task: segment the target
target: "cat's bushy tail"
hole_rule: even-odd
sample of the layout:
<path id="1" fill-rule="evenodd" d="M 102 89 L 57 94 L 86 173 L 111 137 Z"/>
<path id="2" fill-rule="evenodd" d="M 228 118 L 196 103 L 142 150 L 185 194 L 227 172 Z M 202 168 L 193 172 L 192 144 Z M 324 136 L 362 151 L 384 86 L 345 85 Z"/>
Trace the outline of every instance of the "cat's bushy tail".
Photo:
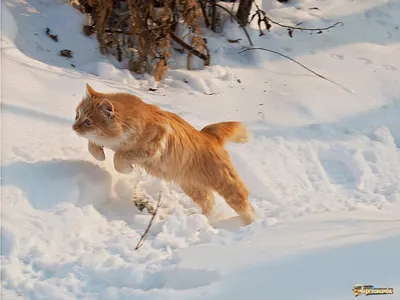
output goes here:
<path id="1" fill-rule="evenodd" d="M 251 135 L 244 123 L 238 122 L 222 122 L 220 123 L 212 124 L 205 127 L 201 130 L 201 132 L 214 137 L 221 145 L 228 143 L 226 142 L 242 143 L 246 143 L 251 139 Z"/>

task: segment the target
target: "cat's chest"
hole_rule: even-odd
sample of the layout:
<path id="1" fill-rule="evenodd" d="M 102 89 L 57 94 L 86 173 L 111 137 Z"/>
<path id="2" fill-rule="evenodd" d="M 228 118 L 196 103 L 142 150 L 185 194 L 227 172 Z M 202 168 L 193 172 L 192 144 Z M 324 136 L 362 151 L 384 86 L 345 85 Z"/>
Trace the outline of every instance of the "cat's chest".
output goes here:
<path id="1" fill-rule="evenodd" d="M 125 142 L 125 140 L 123 136 L 114 138 L 105 138 L 94 136 L 92 136 L 88 139 L 90 140 L 94 143 L 98 145 L 102 146 L 105 148 L 111 149 L 115 151 L 121 147 Z"/>

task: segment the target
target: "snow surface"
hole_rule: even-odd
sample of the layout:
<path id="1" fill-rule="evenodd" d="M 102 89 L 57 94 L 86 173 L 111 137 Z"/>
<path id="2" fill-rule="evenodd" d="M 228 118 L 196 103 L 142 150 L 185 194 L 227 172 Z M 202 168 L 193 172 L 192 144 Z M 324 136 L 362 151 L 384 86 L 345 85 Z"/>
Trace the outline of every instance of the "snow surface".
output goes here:
<path id="1" fill-rule="evenodd" d="M 131 74 L 112 58 L 101 56 L 94 36 L 89 38 L 80 33 L 85 18 L 62 0 L 3 0 L 2 5 L 2 97 L 1 132 L 2 136 L 1 239 L 2 299 L 230 299 L 343 300 L 352 298 L 351 286 L 358 283 L 395 288 L 395 295 L 381 296 L 393 300 L 400 287 L 400 91 L 400 2 L 396 0 L 329 1 L 325 0 L 294 0 L 287 4 L 269 0 L 258 1 L 271 18 L 282 23 L 307 27 L 323 27 L 341 20 L 344 24 L 321 34 L 295 31 L 291 39 L 285 29 L 274 26 L 272 31 L 260 38 L 255 20 L 249 32 L 256 47 L 267 47 L 290 56 L 339 84 L 351 92 L 315 76 L 291 62 L 271 53 L 254 51 L 236 54 L 248 44 L 241 28 L 227 19 L 220 34 L 205 32 L 212 55 L 212 66 L 202 70 L 188 71 L 183 68 L 186 56 L 177 56 L 170 64 L 171 68 L 155 93 L 148 90 L 155 84 L 151 77 Z M 255 138 L 246 145 L 228 145 L 235 165 L 251 191 L 250 199 L 256 208 L 260 220 L 246 227 L 236 225 L 233 211 L 217 196 L 218 208 L 228 219 L 211 225 L 178 186 L 169 185 L 138 170 L 131 175 L 120 175 L 113 170 L 109 151 L 107 162 L 96 162 L 86 150 L 86 143 L 71 131 L 75 107 L 83 95 L 86 81 L 98 90 L 132 92 L 147 101 L 179 114 L 198 128 L 214 122 L 237 120 L 246 122 Z M 163 191 L 162 207 L 143 246 L 138 251 L 133 250 L 151 218 L 146 211 L 139 212 L 133 204 L 132 197 L 156 200 L 159 190 Z M 72 49 L 74 58 L 66 59 L 57 55 L 61 49 Z M 45 35 L 46 26 L 60 39 L 57 44 Z M 243 39 L 238 43 L 228 43 L 227 39 Z"/>

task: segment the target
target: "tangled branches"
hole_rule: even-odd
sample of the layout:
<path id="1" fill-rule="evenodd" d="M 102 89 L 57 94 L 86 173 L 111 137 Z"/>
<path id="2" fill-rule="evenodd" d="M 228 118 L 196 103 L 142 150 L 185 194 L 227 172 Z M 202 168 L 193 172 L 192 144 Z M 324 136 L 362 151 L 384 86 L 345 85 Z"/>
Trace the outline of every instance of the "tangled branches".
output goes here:
<path id="1" fill-rule="evenodd" d="M 196 56 L 202 60 L 205 66 L 210 65 L 210 52 L 200 29 L 202 19 L 205 25 L 215 31 L 217 22 L 223 22 L 220 13 L 224 11 L 237 21 L 246 35 L 250 45 L 254 45 L 246 28 L 253 4 L 256 9 L 251 17 L 250 22 L 256 17 L 260 36 L 264 35 L 263 26 L 268 32 L 273 24 L 287 29 L 291 38 L 294 30 L 322 32 L 343 23 L 339 22 L 324 28 L 306 28 L 286 25 L 275 21 L 267 16 L 254 0 L 241 0 L 238 11 L 234 14 L 234 5 L 229 9 L 215 0 L 154 0 L 150 1 L 136 0 L 68 0 L 83 13 L 89 16 L 88 25 L 84 26 L 84 32 L 87 36 L 96 33 L 100 46 L 100 51 L 104 54 L 112 54 L 120 61 L 127 60 L 130 71 L 140 74 L 147 73 L 152 74 L 157 82 L 161 81 L 168 69 L 168 62 L 172 56 L 173 43 L 187 51 L 187 68 L 192 69 L 192 57 Z M 207 16 L 207 7 L 211 8 L 211 16 Z M 179 34 L 178 30 L 187 31 L 187 34 Z"/>
<path id="2" fill-rule="evenodd" d="M 175 40 L 181 46 L 188 51 L 187 67 L 190 68 L 190 60 L 192 55 L 196 55 L 204 61 L 204 65 L 208 65 L 210 61 L 210 54 L 205 40 L 200 31 L 200 20 L 202 16 L 201 10 L 195 0 L 157 0 L 153 1 L 131 0 L 80 0 L 81 11 L 89 15 L 91 19 L 90 24 L 84 27 L 84 32 L 88 35 L 95 33 L 100 45 L 100 51 L 104 54 L 112 54 L 120 61 L 128 59 L 129 69 L 139 74 L 148 73 L 153 74 L 156 81 L 161 81 L 168 69 L 168 61 L 172 55 L 171 39 Z M 188 36 L 189 42 L 186 42 L 174 34 L 178 22 L 185 24 L 189 32 Z"/>
<path id="3" fill-rule="evenodd" d="M 206 52 L 205 60 L 205 65 L 209 65 L 210 61 L 210 55 L 209 50 L 202 35 L 200 31 L 200 20 L 203 15 L 201 10 L 199 6 L 195 0 L 178 0 L 179 5 L 183 8 L 182 11 L 182 16 L 184 23 L 188 24 L 189 28 L 191 28 L 191 32 L 190 43 L 193 49 L 197 49 L 201 53 Z M 195 52 L 190 50 L 187 59 L 187 65 L 190 69 L 190 62 L 192 54 Z"/>

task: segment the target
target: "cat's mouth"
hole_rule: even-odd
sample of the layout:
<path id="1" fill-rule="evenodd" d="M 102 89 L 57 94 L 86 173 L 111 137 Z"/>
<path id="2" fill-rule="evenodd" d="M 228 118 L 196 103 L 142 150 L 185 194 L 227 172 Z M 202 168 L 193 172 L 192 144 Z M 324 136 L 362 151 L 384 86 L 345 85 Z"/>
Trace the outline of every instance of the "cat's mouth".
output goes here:
<path id="1" fill-rule="evenodd" d="M 76 134 L 80 137 L 87 138 L 86 134 L 87 135 L 88 134 L 77 131 L 75 131 Z"/>
<path id="2" fill-rule="evenodd" d="M 87 132 L 81 133 L 83 132 L 77 132 L 77 135 L 86 139 L 89 140 L 93 141 L 97 139 L 98 137 L 95 133 L 91 132 Z"/>

